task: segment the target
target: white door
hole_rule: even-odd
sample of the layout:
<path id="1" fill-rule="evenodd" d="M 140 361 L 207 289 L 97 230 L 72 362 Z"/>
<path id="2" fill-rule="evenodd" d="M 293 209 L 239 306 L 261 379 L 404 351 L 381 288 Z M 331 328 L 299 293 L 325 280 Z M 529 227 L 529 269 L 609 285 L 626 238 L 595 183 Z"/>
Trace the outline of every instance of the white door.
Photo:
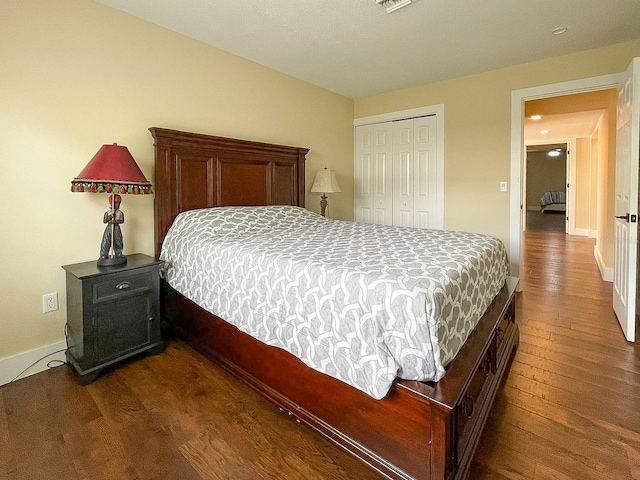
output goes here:
<path id="1" fill-rule="evenodd" d="M 356 127 L 355 194 L 355 221 L 365 223 L 392 224 L 393 220 L 392 173 L 392 124 L 388 123 L 372 124 Z"/>
<path id="2" fill-rule="evenodd" d="M 613 306 L 627 341 L 635 341 L 636 276 L 637 272 L 638 200 L 640 125 L 640 58 L 635 58 L 630 65 L 618 90 L 616 158 L 615 243 Z"/>
<path id="3" fill-rule="evenodd" d="M 414 146 L 414 193 L 413 197 L 414 207 L 414 215 L 413 226 L 421 228 L 443 228 L 438 209 L 438 181 L 437 148 L 437 120 L 435 115 L 425 117 L 415 118 L 413 126 Z"/>
<path id="4" fill-rule="evenodd" d="M 414 168 L 413 119 L 398 121 L 393 122 L 393 225 L 407 227 L 413 227 L 414 223 L 413 212 Z"/>

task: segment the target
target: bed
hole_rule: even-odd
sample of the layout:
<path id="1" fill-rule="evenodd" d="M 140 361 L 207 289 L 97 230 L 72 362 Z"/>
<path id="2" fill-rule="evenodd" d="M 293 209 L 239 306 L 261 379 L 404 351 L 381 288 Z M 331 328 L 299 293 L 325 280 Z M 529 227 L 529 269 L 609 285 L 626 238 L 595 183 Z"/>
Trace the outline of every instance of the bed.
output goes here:
<path id="1" fill-rule="evenodd" d="M 566 211 L 566 192 L 562 191 L 548 191 L 541 197 L 540 201 L 541 211 L 545 212 L 550 211 L 557 211 L 562 212 Z"/>
<path id="2" fill-rule="evenodd" d="M 517 279 L 507 278 L 453 359 L 444 366 L 444 377 L 431 381 L 396 379 L 390 382 L 381 399 L 311 367 L 284 349 L 269 345 L 240 330 L 230 323 L 210 313 L 165 282 L 162 287 L 163 316 L 181 337 L 279 406 L 283 412 L 305 422 L 388 478 L 401 479 L 466 479 L 471 460 L 496 392 L 508 369 L 512 353 L 518 342 L 514 297 Z M 304 163 L 308 149 L 244 141 L 151 127 L 155 143 L 156 167 L 155 233 L 156 255 L 160 256 L 163 242 L 175 219 L 183 212 L 214 207 L 278 205 L 304 207 Z"/>

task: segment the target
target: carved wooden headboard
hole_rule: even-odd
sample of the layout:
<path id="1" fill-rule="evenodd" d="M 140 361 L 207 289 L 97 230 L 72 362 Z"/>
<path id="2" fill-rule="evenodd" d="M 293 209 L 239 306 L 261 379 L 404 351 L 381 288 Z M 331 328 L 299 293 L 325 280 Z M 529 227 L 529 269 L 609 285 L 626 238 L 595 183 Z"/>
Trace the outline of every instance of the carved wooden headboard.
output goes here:
<path id="1" fill-rule="evenodd" d="M 290 205 L 304 206 L 305 190 L 305 159 L 309 149 L 269 144 L 179 131 L 154 127 L 149 129 L 154 138 L 155 154 L 155 256 L 159 256 L 163 240 L 175 217 L 181 212 L 194 209 L 221 206 Z"/>

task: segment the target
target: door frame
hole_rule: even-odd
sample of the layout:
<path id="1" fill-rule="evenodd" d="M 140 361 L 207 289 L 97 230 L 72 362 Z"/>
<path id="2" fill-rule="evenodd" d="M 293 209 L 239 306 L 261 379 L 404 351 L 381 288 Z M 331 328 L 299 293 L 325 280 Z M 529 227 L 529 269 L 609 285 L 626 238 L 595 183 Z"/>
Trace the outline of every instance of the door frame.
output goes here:
<path id="1" fill-rule="evenodd" d="M 511 275 L 521 277 L 522 260 L 522 222 L 523 188 L 522 175 L 525 155 L 524 138 L 524 105 L 526 101 L 603 90 L 618 87 L 619 81 L 622 77 L 622 73 L 612 74 L 516 90 L 512 90 L 511 101 L 511 175 L 510 210 L 510 238 L 509 251 Z"/>
<path id="2" fill-rule="evenodd" d="M 552 141 L 537 141 L 528 143 L 524 145 L 525 149 L 524 158 L 526 161 L 526 147 L 553 144 L 565 144 L 567 151 L 565 166 L 565 174 L 566 212 L 565 217 L 569 217 L 565 221 L 565 233 L 572 235 L 577 235 L 575 225 L 575 194 L 576 170 L 574 158 L 570 153 L 573 145 L 577 143 L 575 138 L 570 139 L 552 139 Z M 524 161 L 522 175 L 522 195 L 525 205 L 522 217 L 522 230 L 526 231 L 526 192 L 528 172 Z M 571 186 L 567 188 L 566 184 Z"/>
<path id="3" fill-rule="evenodd" d="M 437 136 L 436 155 L 436 177 L 438 188 L 436 195 L 437 216 L 436 220 L 437 228 L 445 229 L 445 165 L 444 161 L 445 157 L 444 132 L 445 125 L 444 118 L 444 104 L 437 104 L 435 105 L 427 106 L 364 117 L 360 117 L 353 120 L 354 156 L 354 167 L 355 169 L 356 135 L 356 128 L 360 126 L 409 119 L 419 117 L 435 115 L 436 119 Z"/>

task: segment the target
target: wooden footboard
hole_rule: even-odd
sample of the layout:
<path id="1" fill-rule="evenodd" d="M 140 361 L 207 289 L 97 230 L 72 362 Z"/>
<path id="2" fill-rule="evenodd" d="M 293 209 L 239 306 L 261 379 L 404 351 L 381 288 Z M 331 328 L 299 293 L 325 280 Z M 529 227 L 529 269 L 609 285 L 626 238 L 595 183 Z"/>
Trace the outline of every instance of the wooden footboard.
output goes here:
<path id="1" fill-rule="evenodd" d="M 460 479 L 466 477 L 470 463 L 490 408 L 502 378 L 506 375 L 510 356 L 518 341 L 518 329 L 515 320 L 514 294 L 518 279 L 511 278 L 495 299 L 455 359 L 447 368 L 447 375 L 438 384 L 398 380 L 383 400 L 377 400 L 335 379 L 311 369 L 286 351 L 266 345 L 205 311 L 165 284 L 163 288 L 165 321 L 174 326 L 178 335 L 279 406 L 282 410 L 306 423 L 387 477 L 394 479 Z"/>

